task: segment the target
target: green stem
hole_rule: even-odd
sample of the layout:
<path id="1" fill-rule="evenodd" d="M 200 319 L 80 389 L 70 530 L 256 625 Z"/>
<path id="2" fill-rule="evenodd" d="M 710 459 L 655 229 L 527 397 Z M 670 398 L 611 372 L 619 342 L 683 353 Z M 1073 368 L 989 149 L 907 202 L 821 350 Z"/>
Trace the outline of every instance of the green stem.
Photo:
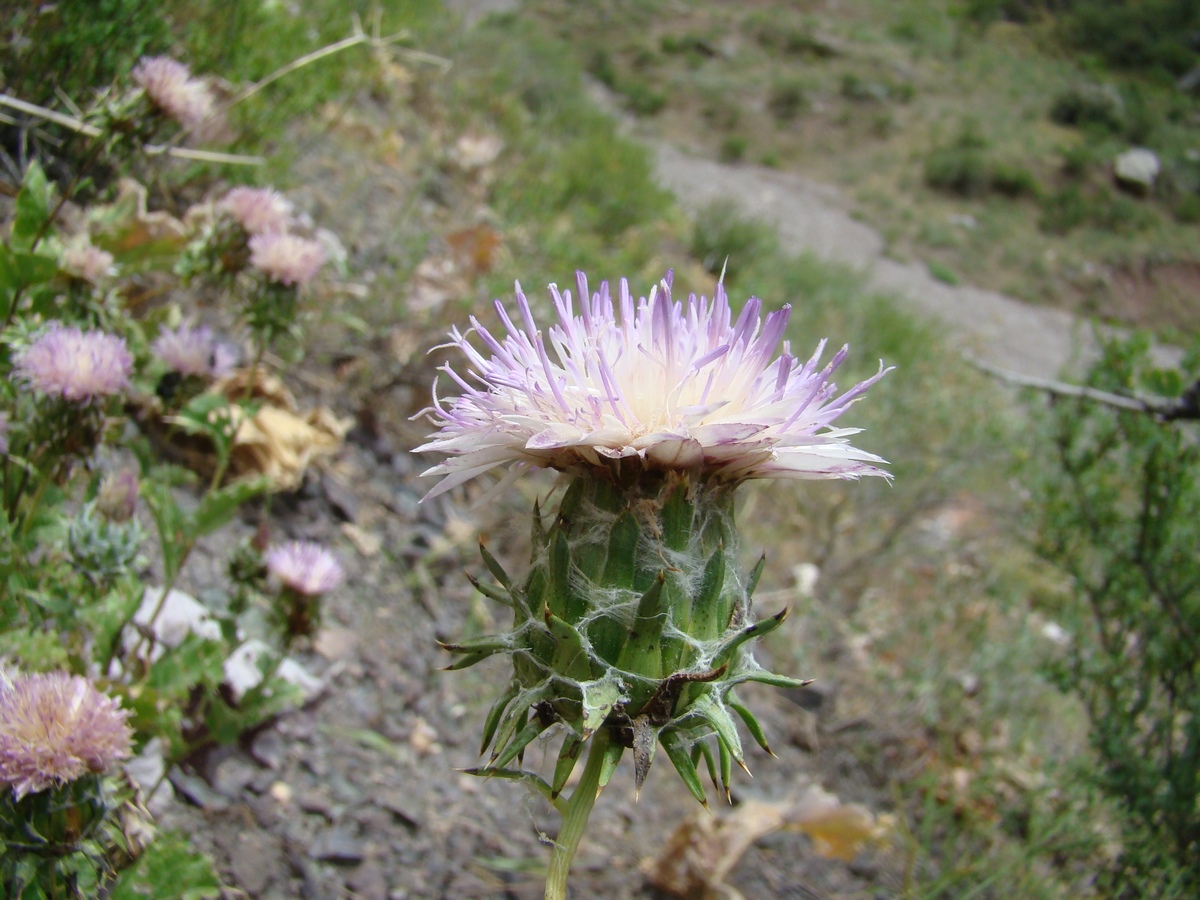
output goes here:
<path id="1" fill-rule="evenodd" d="M 562 826 L 556 842 L 547 875 L 545 900 L 567 900 L 567 881 L 570 867 L 585 829 L 599 791 L 599 782 L 609 741 L 608 729 L 601 728 L 592 738 L 587 763 L 581 778 L 573 793 L 564 813 Z"/>

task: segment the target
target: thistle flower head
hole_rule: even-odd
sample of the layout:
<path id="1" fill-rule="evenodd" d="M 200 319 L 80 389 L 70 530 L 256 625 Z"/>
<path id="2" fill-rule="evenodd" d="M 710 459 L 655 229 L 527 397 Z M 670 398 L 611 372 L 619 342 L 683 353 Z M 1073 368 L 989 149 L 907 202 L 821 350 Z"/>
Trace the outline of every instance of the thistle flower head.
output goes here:
<path id="1" fill-rule="evenodd" d="M 17 798 L 76 780 L 85 774 L 103 772 L 130 755 L 131 731 L 125 720 L 128 713 L 120 708 L 117 701 L 101 693 L 85 678 L 62 672 L 19 676 L 11 679 L 0 673 L 0 782 L 12 788 Z"/>
<path id="2" fill-rule="evenodd" d="M 171 119 L 188 128 L 195 128 L 214 115 L 215 102 L 212 94 L 205 83 L 192 77 L 189 69 L 185 64 L 165 56 L 142 58 L 132 71 L 132 78 L 145 92 L 150 101 Z"/>
<path id="3" fill-rule="evenodd" d="M 319 242 L 286 233 L 266 233 L 252 236 L 248 242 L 251 253 L 250 263 L 261 271 L 270 279 L 288 286 L 302 286 L 313 279 L 328 257 L 324 248 Z"/>
<path id="4" fill-rule="evenodd" d="M 210 378 L 219 378 L 229 374 L 233 367 L 233 354 L 231 349 L 215 337 L 213 332 L 208 326 L 192 327 L 181 324 L 177 329 L 163 329 L 151 345 L 152 351 L 173 370 L 183 375 L 192 375 Z"/>
<path id="5" fill-rule="evenodd" d="M 267 188 L 241 187 L 232 188 L 221 202 L 221 207 L 251 235 L 285 232 L 291 221 L 292 205 L 280 192 Z"/>
<path id="6" fill-rule="evenodd" d="M 345 580 L 344 570 L 334 555 L 319 543 L 304 541 L 292 541 L 268 550 L 265 559 L 268 570 L 286 586 L 303 595 L 314 596 L 328 592 L 336 588 Z"/>
<path id="7" fill-rule="evenodd" d="M 88 243 L 78 243 L 65 248 L 60 261 L 61 268 L 69 274 L 94 284 L 98 283 L 102 277 L 111 274 L 115 271 L 113 265 L 114 259 L 113 255 Z"/>
<path id="8" fill-rule="evenodd" d="M 99 397 L 120 393 L 127 385 L 133 362 L 123 338 L 96 331 L 82 331 L 78 328 L 66 326 L 59 322 L 52 322 L 27 346 L 18 350 L 14 357 L 14 375 L 39 393 L 49 396 L 60 396 L 66 400 L 88 402 Z"/>
<path id="9" fill-rule="evenodd" d="M 423 474 L 444 476 L 427 496 L 436 495 L 494 467 L 510 464 L 571 470 L 628 465 L 664 470 L 693 469 L 733 482 L 762 477 L 825 479 L 887 474 L 875 465 L 886 461 L 851 445 L 846 439 L 859 429 L 833 428 L 832 423 L 884 373 L 884 369 L 839 396 L 830 376 L 848 354 L 845 346 L 823 367 L 824 340 L 806 361 L 793 356 L 787 341 L 775 356 L 790 315 L 790 306 L 762 315 L 762 301 L 752 297 L 735 319 L 721 283 L 712 300 L 692 294 L 685 303 L 672 300 L 670 273 L 647 296 L 635 301 L 623 278 L 614 303 L 606 281 L 591 295 L 583 272 L 577 274 L 577 296 L 549 285 L 559 321 L 542 333 L 518 284 L 516 288 L 517 323 L 498 300 L 495 307 L 508 335 L 501 340 L 473 317 L 468 332 L 450 331 L 450 344 L 463 352 L 470 366 L 464 375 L 447 365 L 441 368 L 463 391 L 458 397 L 444 402 L 434 389 L 433 407 L 425 412 L 439 430 L 417 450 L 443 452 L 451 457 Z M 473 332 L 483 347 L 482 352 L 468 340 Z"/>

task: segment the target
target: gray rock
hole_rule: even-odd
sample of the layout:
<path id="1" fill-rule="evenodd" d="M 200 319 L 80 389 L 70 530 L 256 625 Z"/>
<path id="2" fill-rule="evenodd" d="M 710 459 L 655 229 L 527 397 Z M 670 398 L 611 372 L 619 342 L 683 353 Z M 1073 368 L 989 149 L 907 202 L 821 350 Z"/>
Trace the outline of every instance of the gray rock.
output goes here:
<path id="1" fill-rule="evenodd" d="M 319 861 L 345 865 L 356 865 L 364 859 L 364 844 L 349 829 L 341 825 L 335 825 L 318 833 L 307 853 L 311 858 Z"/>
<path id="2" fill-rule="evenodd" d="M 1152 190 L 1161 171 L 1161 163 L 1156 153 L 1144 148 L 1133 148 L 1118 155 L 1114 167 L 1114 175 L 1118 185 L 1139 193 L 1144 193 Z"/>

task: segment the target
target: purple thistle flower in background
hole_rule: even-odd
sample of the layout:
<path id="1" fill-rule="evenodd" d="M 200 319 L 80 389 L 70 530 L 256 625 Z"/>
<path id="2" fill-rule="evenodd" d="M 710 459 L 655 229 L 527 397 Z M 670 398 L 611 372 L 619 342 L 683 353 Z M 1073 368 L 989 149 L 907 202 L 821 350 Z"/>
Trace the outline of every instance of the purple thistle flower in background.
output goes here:
<path id="1" fill-rule="evenodd" d="M 249 246 L 251 252 L 250 263 L 273 280 L 288 286 L 302 286 L 313 279 L 327 257 L 324 247 L 316 241 L 285 233 L 271 233 L 251 236 Z"/>
<path id="2" fill-rule="evenodd" d="M 219 205 L 251 235 L 285 232 L 291 222 L 292 204 L 278 191 L 268 188 L 241 187 L 231 188 Z"/>
<path id="3" fill-rule="evenodd" d="M 169 117 L 188 128 L 195 129 L 214 115 L 215 102 L 212 94 L 205 83 L 192 77 L 189 69 L 185 64 L 165 56 L 142 58 L 132 71 L 132 78 L 145 92 L 150 101 Z"/>
<path id="4" fill-rule="evenodd" d="M 115 273 L 113 265 L 114 259 L 113 255 L 88 243 L 78 243 L 66 248 L 61 257 L 60 264 L 62 271 L 96 285 L 102 277 Z"/>
<path id="5" fill-rule="evenodd" d="M 822 368 L 823 340 L 806 362 L 791 355 L 788 341 L 774 357 L 790 316 L 790 306 L 762 316 L 762 301 L 751 297 L 735 321 L 722 284 L 718 283 L 713 300 L 691 295 L 685 304 L 671 300 L 671 273 L 645 298 L 635 301 L 622 278 L 615 304 L 605 281 L 592 296 L 583 273 L 577 273 L 577 297 L 549 285 L 559 320 L 544 335 L 534 321 L 528 302 L 517 283 L 518 326 L 499 300 L 494 304 L 508 335 L 500 341 L 473 316 L 467 333 L 452 329 L 449 342 L 465 354 L 470 365 L 465 378 L 447 364 L 441 368 L 463 391 L 449 402 L 438 397 L 435 381 L 433 407 L 423 411 L 439 429 L 416 452 L 445 452 L 451 457 L 423 474 L 444 477 L 426 496 L 437 495 L 499 465 L 515 465 L 511 478 L 530 465 L 572 471 L 596 467 L 616 469 L 622 464 L 661 469 L 695 468 L 734 483 L 753 478 L 854 479 L 864 475 L 891 476 L 876 466 L 887 461 L 851 445 L 846 439 L 860 429 L 832 428 L 832 423 L 885 373 L 885 369 L 837 397 L 830 375 L 848 354 L 845 346 Z M 473 331 L 485 349 L 481 353 L 467 340 Z"/>
<path id="6" fill-rule="evenodd" d="M 344 570 L 334 555 L 320 543 L 305 541 L 292 541 L 272 548 L 266 553 L 265 560 L 268 570 L 286 586 L 303 595 L 314 596 L 328 592 L 338 587 L 345 579 Z"/>
<path id="7" fill-rule="evenodd" d="M 0 782 L 12 788 L 18 801 L 23 796 L 73 781 L 89 773 L 102 773 L 130 755 L 132 733 L 126 722 L 127 712 L 119 707 L 118 701 L 98 691 L 87 679 L 62 672 L 43 674 L 19 675 L 10 679 L 0 671 Z"/>
<path id="8" fill-rule="evenodd" d="M 27 346 L 19 349 L 14 356 L 14 375 L 39 393 L 49 396 L 60 396 L 67 400 L 89 402 L 95 398 L 120 393 L 126 386 L 134 363 L 123 338 L 96 331 L 82 331 L 78 328 L 65 326 L 60 322 L 52 322 Z"/>
<path id="9" fill-rule="evenodd" d="M 213 378 L 221 378 L 233 369 L 234 357 L 232 349 L 217 339 L 211 328 L 204 326 L 194 328 L 187 325 L 181 325 L 175 329 L 163 329 L 151 345 L 152 351 L 173 370 L 181 374 Z"/>

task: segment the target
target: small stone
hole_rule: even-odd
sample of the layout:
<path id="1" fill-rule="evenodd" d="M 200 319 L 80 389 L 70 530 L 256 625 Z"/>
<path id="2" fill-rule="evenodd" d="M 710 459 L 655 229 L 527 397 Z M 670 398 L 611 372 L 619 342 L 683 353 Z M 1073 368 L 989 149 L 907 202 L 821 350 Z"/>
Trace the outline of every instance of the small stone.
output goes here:
<path id="1" fill-rule="evenodd" d="M 269 788 L 269 795 L 274 799 L 281 804 L 290 804 L 293 798 L 293 791 L 290 785 L 281 781 L 277 781 Z"/>
<path id="2" fill-rule="evenodd" d="M 371 558 L 378 554 L 382 547 L 383 539 L 379 534 L 365 530 L 351 523 L 344 523 L 341 527 L 341 531 L 350 541 L 364 558 Z"/>
<path id="3" fill-rule="evenodd" d="M 258 768 L 241 756 L 231 756 L 219 762 L 212 774 L 212 786 L 219 793 L 231 799 L 237 799 L 259 773 Z"/>
<path id="4" fill-rule="evenodd" d="M 442 746 L 437 742 L 438 734 L 422 717 L 417 717 L 409 737 L 409 744 L 420 756 L 435 755 L 442 751 Z"/>
<path id="5" fill-rule="evenodd" d="M 333 808 L 333 800 L 321 790 L 310 788 L 302 791 L 296 798 L 297 805 L 305 812 L 321 815 L 328 819 Z"/>
<path id="6" fill-rule="evenodd" d="M 353 865 L 362 861 L 364 857 L 363 843 L 345 827 L 339 825 L 327 828 L 318 833 L 308 851 L 309 857 L 319 861 L 347 865 Z"/>
<path id="7" fill-rule="evenodd" d="M 287 745 L 280 733 L 272 728 L 260 732 L 253 741 L 250 747 L 250 752 L 254 759 L 262 765 L 274 770 L 279 769 L 286 757 Z"/>
<path id="8" fill-rule="evenodd" d="M 277 841 L 264 832 L 254 830 L 248 831 L 242 830 L 230 853 L 230 868 L 238 887 L 251 896 L 259 896 L 280 873 L 286 878 L 286 862 Z"/>
<path id="9" fill-rule="evenodd" d="M 347 877 L 347 886 L 352 891 L 354 896 L 363 900 L 387 900 L 389 896 L 387 882 L 383 868 L 376 860 L 368 860 Z"/>
<path id="10" fill-rule="evenodd" d="M 176 768 L 172 769 L 168 777 L 177 793 L 199 807 L 208 810 L 225 810 L 230 806 L 226 798 L 212 789 L 204 779 L 197 775 Z"/>
<path id="11" fill-rule="evenodd" d="M 1120 186 L 1138 193 L 1146 193 L 1152 189 L 1161 170 L 1161 164 L 1157 155 L 1153 151 L 1143 148 L 1133 148 L 1122 153 L 1115 159 L 1114 176 Z"/>

